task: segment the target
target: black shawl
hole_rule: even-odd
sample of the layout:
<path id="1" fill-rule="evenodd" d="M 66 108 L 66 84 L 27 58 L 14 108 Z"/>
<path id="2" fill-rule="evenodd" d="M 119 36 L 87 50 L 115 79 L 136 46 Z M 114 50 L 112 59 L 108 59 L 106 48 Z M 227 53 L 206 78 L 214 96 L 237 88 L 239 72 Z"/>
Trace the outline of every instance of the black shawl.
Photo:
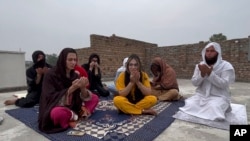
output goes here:
<path id="1" fill-rule="evenodd" d="M 71 70 L 70 74 L 70 78 L 66 78 L 66 61 L 67 55 L 69 52 L 73 52 L 74 54 L 74 50 L 68 49 L 66 48 L 60 55 L 58 59 L 57 65 L 55 68 L 51 69 L 45 74 L 43 82 L 42 91 L 40 102 L 38 122 L 39 122 L 39 129 L 43 132 L 48 133 L 52 133 L 59 132 L 65 130 L 60 127 L 55 127 L 50 117 L 50 113 L 52 109 L 53 108 L 58 105 L 59 102 L 62 98 L 67 92 L 69 87 L 71 86 L 73 81 L 78 78 L 78 75 L 73 71 L 75 70 Z M 79 115 L 79 113 L 81 109 L 82 102 L 80 96 L 80 88 L 73 93 L 72 94 L 72 100 L 71 105 L 67 107 Z"/>

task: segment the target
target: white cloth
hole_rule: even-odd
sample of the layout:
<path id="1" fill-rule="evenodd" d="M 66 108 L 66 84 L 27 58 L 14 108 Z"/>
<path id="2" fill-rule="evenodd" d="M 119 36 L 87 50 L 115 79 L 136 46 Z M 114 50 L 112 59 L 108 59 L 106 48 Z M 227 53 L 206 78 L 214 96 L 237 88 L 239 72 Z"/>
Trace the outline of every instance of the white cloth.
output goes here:
<path id="1" fill-rule="evenodd" d="M 117 92 L 115 84 L 117 79 L 121 72 L 124 72 L 126 69 L 126 65 L 128 58 L 129 57 L 124 58 L 123 63 L 123 65 L 119 68 L 117 69 L 116 74 L 114 81 L 114 84 L 109 85 L 107 86 L 109 91 L 114 94 L 114 93 L 118 93 Z"/>
<path id="2" fill-rule="evenodd" d="M 116 80 L 121 72 L 124 72 L 126 69 L 126 65 L 128 58 L 127 56 L 125 59 L 124 57 L 123 64 L 120 68 L 117 69 L 116 75 L 114 81 L 115 84 L 116 82 Z"/>
<path id="3" fill-rule="evenodd" d="M 223 121 L 215 121 L 199 118 L 185 113 L 181 111 L 178 111 L 173 117 L 177 119 L 187 121 L 189 122 L 201 124 L 216 128 L 221 129 L 228 130 L 230 129 L 230 125 L 244 125 L 248 124 L 246 109 L 246 105 L 236 104 L 231 103 L 232 111 L 226 113 L 226 119 Z"/>
<path id="4" fill-rule="evenodd" d="M 224 60 L 222 60 L 221 53 L 221 49 L 219 44 L 212 42 L 207 45 L 202 51 L 202 55 L 203 61 L 199 64 L 206 64 L 205 59 L 205 52 L 208 47 L 214 46 L 214 47 L 218 54 L 218 57 L 216 62 L 213 67 L 213 69 L 210 75 L 209 76 L 201 77 L 200 71 L 198 67 L 198 65 L 196 65 L 194 73 L 192 77 L 192 84 L 197 87 L 194 96 L 191 97 L 185 100 L 185 106 L 180 108 L 179 109 L 184 112 L 191 115 L 201 118 L 211 120 L 224 120 L 225 118 L 225 113 L 231 109 L 230 104 L 231 100 L 230 96 L 229 85 L 234 82 L 235 78 L 235 74 L 233 66 L 228 62 Z"/>

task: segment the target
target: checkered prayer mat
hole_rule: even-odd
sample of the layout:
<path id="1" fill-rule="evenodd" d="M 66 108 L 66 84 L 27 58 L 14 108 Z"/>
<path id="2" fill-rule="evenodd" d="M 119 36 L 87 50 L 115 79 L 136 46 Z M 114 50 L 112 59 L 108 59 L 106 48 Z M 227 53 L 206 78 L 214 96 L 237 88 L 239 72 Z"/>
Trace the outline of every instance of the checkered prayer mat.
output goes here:
<path id="1" fill-rule="evenodd" d="M 150 115 L 134 115 L 118 114 L 118 112 L 114 106 L 112 100 L 107 100 L 109 101 L 100 101 L 95 113 L 94 114 L 90 119 L 81 121 L 74 130 L 79 130 L 83 131 L 88 134 L 98 138 L 101 139 L 109 133 L 113 133 L 109 135 L 115 136 L 114 135 L 114 133 L 119 133 L 120 135 L 125 134 L 122 136 L 127 136 L 133 133 L 154 119 L 154 116 Z M 163 102 L 158 104 L 152 109 L 154 109 L 159 113 L 161 112 L 171 104 L 168 102 Z"/>
<path id="2" fill-rule="evenodd" d="M 38 107 L 28 108 L 21 108 L 4 111 L 22 122 L 34 130 L 51 140 L 56 141 L 66 140 L 69 141 L 83 141 L 87 140 L 96 141 L 104 140 L 109 141 L 116 140 L 114 141 L 124 140 L 136 140 L 151 141 L 155 138 L 171 124 L 175 120 L 172 116 L 178 111 L 178 108 L 184 105 L 184 101 L 166 102 L 160 102 L 152 108 L 157 111 L 158 115 L 157 116 L 147 115 L 135 115 L 119 114 L 117 110 L 114 106 L 111 98 L 108 99 L 101 99 L 94 113 L 89 119 L 80 121 L 74 129 L 69 129 L 66 131 L 59 133 L 51 134 L 47 134 L 43 133 L 38 130 L 38 125 L 37 121 L 38 113 Z M 80 130 L 86 133 L 82 136 L 68 136 L 67 133 L 72 130 Z"/>

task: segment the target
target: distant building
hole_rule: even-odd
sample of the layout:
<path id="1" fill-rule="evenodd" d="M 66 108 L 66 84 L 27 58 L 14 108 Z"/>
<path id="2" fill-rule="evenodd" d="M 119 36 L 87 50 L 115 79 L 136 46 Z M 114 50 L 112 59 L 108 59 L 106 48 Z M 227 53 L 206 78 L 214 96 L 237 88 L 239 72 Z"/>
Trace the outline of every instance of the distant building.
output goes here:
<path id="1" fill-rule="evenodd" d="M 0 50 L 0 79 L 1 77 L 0 86 L 0 92 L 5 91 L 10 91 L 23 89 L 27 87 L 26 81 L 26 77 L 25 58 L 25 53 L 23 52 L 4 51 L 2 51 Z"/>

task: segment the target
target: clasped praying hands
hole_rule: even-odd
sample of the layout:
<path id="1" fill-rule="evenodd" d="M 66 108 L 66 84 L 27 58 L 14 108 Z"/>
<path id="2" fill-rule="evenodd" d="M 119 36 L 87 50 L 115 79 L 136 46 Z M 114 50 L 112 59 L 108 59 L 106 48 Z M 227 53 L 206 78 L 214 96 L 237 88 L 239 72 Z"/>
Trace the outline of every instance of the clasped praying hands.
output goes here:
<path id="1" fill-rule="evenodd" d="M 77 79 L 72 82 L 72 86 L 76 88 L 85 88 L 89 83 L 88 79 L 86 77 L 82 77 L 78 79 Z"/>
<path id="2" fill-rule="evenodd" d="M 201 76 L 204 77 L 207 75 L 208 77 L 210 75 L 213 69 L 213 66 L 210 66 L 210 67 L 205 64 L 198 64 L 198 67 L 201 73 Z"/>
<path id="3" fill-rule="evenodd" d="M 139 82 L 140 76 L 140 72 L 138 71 L 133 71 L 132 73 L 131 71 L 130 78 L 130 82 L 135 83 Z"/>
<path id="4" fill-rule="evenodd" d="M 41 75 L 47 72 L 48 71 L 48 67 L 45 67 L 41 68 L 36 68 L 36 73 L 39 75 Z"/>
<path id="5" fill-rule="evenodd" d="M 93 70 L 94 68 L 97 69 L 99 68 L 99 64 L 98 63 L 93 61 L 93 63 L 92 61 L 89 65 L 90 70 Z"/>

